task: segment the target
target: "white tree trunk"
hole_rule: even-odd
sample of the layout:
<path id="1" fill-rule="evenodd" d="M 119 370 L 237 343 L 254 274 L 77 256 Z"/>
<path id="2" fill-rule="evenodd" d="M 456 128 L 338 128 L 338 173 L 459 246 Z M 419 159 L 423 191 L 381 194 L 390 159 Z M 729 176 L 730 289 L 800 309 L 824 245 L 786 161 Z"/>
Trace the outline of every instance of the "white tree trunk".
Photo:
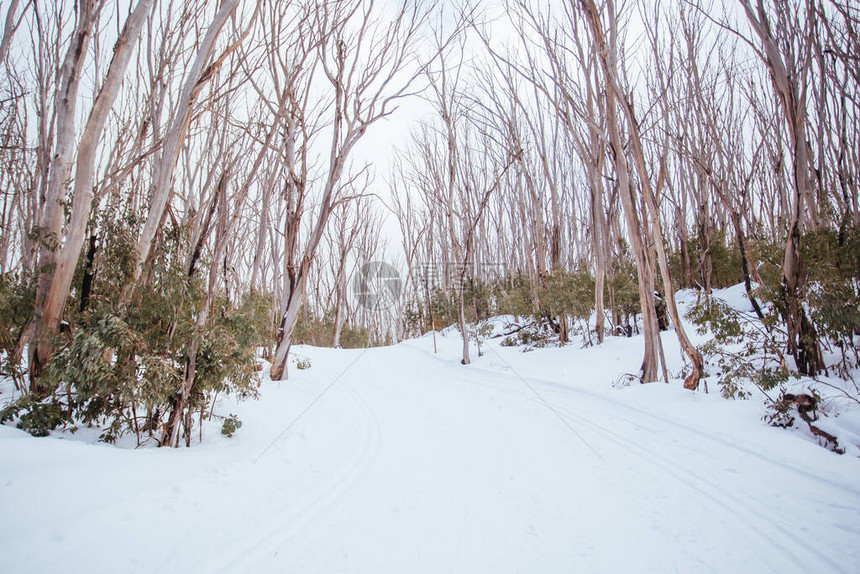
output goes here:
<path id="1" fill-rule="evenodd" d="M 129 17 L 114 49 L 113 57 L 103 84 L 94 103 L 78 146 L 71 217 L 66 233 L 65 241 L 56 257 L 56 264 L 44 304 L 42 320 L 42 333 L 56 334 L 66 305 L 74 272 L 82 247 L 91 209 L 97 148 L 111 109 L 121 86 L 133 51 L 143 25 L 156 0 L 139 0 L 138 5 Z M 41 360 L 48 360 L 48 356 L 43 356 Z"/>
<path id="2" fill-rule="evenodd" d="M 44 307 L 53 279 L 57 252 L 60 245 L 64 215 L 63 204 L 66 197 L 66 186 L 71 176 L 72 159 L 74 154 L 75 124 L 81 72 L 84 64 L 94 21 L 94 1 L 85 0 L 79 6 L 78 21 L 72 36 L 60 73 L 60 88 L 56 98 L 56 143 L 50 167 L 45 195 L 45 204 L 40 225 L 42 244 L 39 250 L 37 267 L 39 271 L 36 294 L 35 307 L 39 311 Z M 30 345 L 30 374 L 32 390 L 38 391 L 36 380 L 40 374 L 41 368 L 50 358 L 52 350 L 45 339 L 40 345 Z M 19 341 L 17 356 L 33 336 L 41 338 L 40 320 L 35 316 Z"/>
<path id="3" fill-rule="evenodd" d="M 191 122 L 196 97 L 210 74 L 204 75 L 209 71 L 206 67 L 215 48 L 216 43 L 222 29 L 239 5 L 240 0 L 224 0 L 208 29 L 206 34 L 198 49 L 195 59 L 185 81 L 173 120 L 164 138 L 161 155 L 155 169 L 154 178 L 150 191 L 150 204 L 145 225 L 135 248 L 136 264 L 132 284 L 136 283 L 151 253 L 153 239 L 160 226 L 171 195 L 171 182 L 180 151 Z"/>

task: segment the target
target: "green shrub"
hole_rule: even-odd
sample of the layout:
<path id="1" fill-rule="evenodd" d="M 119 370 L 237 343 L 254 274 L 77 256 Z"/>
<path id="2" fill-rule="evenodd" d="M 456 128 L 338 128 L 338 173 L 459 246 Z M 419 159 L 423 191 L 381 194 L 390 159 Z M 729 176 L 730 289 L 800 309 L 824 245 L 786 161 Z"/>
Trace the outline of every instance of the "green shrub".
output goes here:
<path id="1" fill-rule="evenodd" d="M 546 277 L 538 292 L 542 309 L 546 311 L 552 316 L 566 316 L 576 319 L 589 318 L 594 309 L 594 292 L 595 286 L 593 276 L 584 265 L 570 271 L 556 270 Z"/>
<path id="2" fill-rule="evenodd" d="M 55 401 L 40 401 L 32 395 L 26 395 L 11 403 L 0 411 L 0 425 L 18 418 L 17 427 L 27 432 L 33 436 L 40 437 L 48 436 L 52 431 L 71 422 L 62 405 Z"/>
<path id="3" fill-rule="evenodd" d="M 0 375 L 11 376 L 21 386 L 23 385 L 21 377 L 20 366 L 13 363 L 12 358 L 20 336 L 27 323 L 32 316 L 35 296 L 35 280 L 25 278 L 15 274 L 0 275 Z"/>
<path id="4" fill-rule="evenodd" d="M 100 275 L 87 310 L 73 315 L 73 337 L 58 348 L 52 360 L 43 371 L 40 382 L 51 394 L 50 400 L 57 401 L 57 389 L 63 389 L 71 419 L 104 428 L 101 439 L 109 443 L 130 432 L 141 439 L 158 431 L 177 404 L 177 398 L 185 380 L 191 350 L 195 348 L 195 376 L 180 419 L 186 425 L 190 425 L 190 413 L 208 413 L 217 394 L 237 393 L 240 398 L 256 397 L 257 387 L 255 345 L 266 337 L 271 327 L 263 298 L 247 295 L 234 310 L 222 299 L 217 299 L 203 328 L 196 327 L 196 320 L 207 298 L 200 273 L 189 277 L 184 256 L 175 241 L 165 241 L 163 249 L 149 270 L 149 280 L 135 289 L 133 298 L 121 307 L 115 294 L 127 278 L 123 262 L 126 254 L 124 234 L 119 233 L 104 247 L 102 263 L 113 271 Z M 190 437 L 190 426 L 186 426 L 186 437 Z"/>
<path id="5" fill-rule="evenodd" d="M 699 347 L 709 373 L 713 371 L 723 397 L 733 399 L 745 399 L 752 396 L 746 385 L 750 383 L 765 393 L 787 381 L 790 375 L 780 348 L 784 343 L 773 338 L 773 331 L 766 328 L 756 318 L 740 313 L 716 297 L 704 297 L 687 312 L 687 318 L 694 323 L 699 334 L 711 333 L 714 337 Z M 769 322 L 775 321 L 770 315 Z"/>
<path id="6" fill-rule="evenodd" d="M 322 347 L 332 346 L 335 332 L 334 313 L 330 312 L 320 316 L 305 305 L 300 312 L 293 336 L 293 344 L 305 344 Z M 384 338 L 363 327 L 351 325 L 345 322 L 341 327 L 340 348 L 363 348 L 380 346 L 386 343 Z"/>
<path id="7" fill-rule="evenodd" d="M 231 438 L 237 430 L 242 427 L 242 423 L 235 414 L 231 414 L 225 418 L 222 424 L 221 434 Z"/>
<path id="8" fill-rule="evenodd" d="M 605 299 L 608 305 L 610 303 L 609 294 L 610 288 L 614 294 L 614 305 L 611 310 L 615 324 L 630 325 L 630 319 L 634 319 L 641 312 L 638 287 L 638 278 L 635 263 L 628 257 L 621 257 L 615 256 L 612 262 L 612 277 L 607 283 Z"/>
<path id="9" fill-rule="evenodd" d="M 849 370 L 860 366 L 860 349 L 857 344 L 860 333 L 860 227 L 850 226 L 839 230 L 826 228 L 804 235 L 801 244 L 809 275 L 809 288 L 806 296 L 810 309 L 810 317 L 820 337 L 840 349 L 842 357 L 840 369 L 844 377 L 850 376 Z"/>

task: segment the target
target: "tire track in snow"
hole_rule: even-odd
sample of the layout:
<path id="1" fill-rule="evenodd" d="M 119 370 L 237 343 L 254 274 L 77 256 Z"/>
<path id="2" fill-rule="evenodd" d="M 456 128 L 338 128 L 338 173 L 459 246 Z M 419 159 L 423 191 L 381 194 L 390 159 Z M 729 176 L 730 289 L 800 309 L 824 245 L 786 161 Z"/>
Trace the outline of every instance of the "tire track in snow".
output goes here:
<path id="1" fill-rule="evenodd" d="M 254 535 L 253 540 L 246 536 L 246 543 L 238 547 L 233 547 L 227 556 L 222 556 L 202 571 L 213 572 L 259 572 L 259 566 L 267 560 L 277 555 L 279 550 L 293 537 L 349 491 L 354 484 L 369 470 L 379 451 L 379 426 L 378 419 L 361 396 L 347 382 L 341 386 L 347 391 L 358 405 L 364 422 L 364 430 L 361 450 L 338 475 L 311 493 L 307 499 L 300 504 L 298 509 L 291 513 L 285 518 L 271 522 L 267 522 L 268 526 Z"/>

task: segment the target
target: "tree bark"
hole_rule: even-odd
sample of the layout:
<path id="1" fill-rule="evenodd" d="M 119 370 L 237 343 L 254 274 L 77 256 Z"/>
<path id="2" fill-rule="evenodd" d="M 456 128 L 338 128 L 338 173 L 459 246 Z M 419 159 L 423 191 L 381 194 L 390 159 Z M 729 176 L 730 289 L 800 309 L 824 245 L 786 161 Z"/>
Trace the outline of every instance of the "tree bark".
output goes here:
<path id="1" fill-rule="evenodd" d="M 164 138 L 160 157 L 156 166 L 150 191 L 150 204 L 145 224 L 135 249 L 136 263 L 131 289 L 139 279 L 152 251 L 152 243 L 161 225 L 171 194 L 171 183 L 181 147 L 191 123 L 196 98 L 205 83 L 214 73 L 212 66 L 220 65 L 221 59 L 210 67 L 206 67 L 215 48 L 216 42 L 222 29 L 239 5 L 240 0 L 225 0 L 221 5 L 199 46 L 195 59 L 185 81 L 173 120 Z"/>
<path id="2" fill-rule="evenodd" d="M 590 27 L 595 48 L 598 54 L 607 88 L 606 103 L 606 117 L 611 149 L 629 236 L 637 265 L 638 286 L 640 305 L 643 319 L 644 355 L 640 370 L 641 382 L 656 382 L 659 363 L 658 352 L 660 347 L 659 332 L 654 301 L 654 280 L 651 270 L 650 256 L 647 252 L 633 188 L 624 151 L 624 146 L 617 120 L 617 102 L 620 97 L 615 83 L 616 61 L 614 42 L 615 34 L 614 30 L 615 18 L 614 5 L 609 1 L 609 11 L 611 20 L 610 39 L 608 44 L 600 20 L 600 14 L 593 0 L 581 0 Z"/>
<path id="3" fill-rule="evenodd" d="M 810 182 L 810 152 L 807 136 L 806 86 L 804 82 L 808 71 L 809 61 L 804 62 L 799 68 L 796 59 L 802 55 L 791 53 L 784 56 L 774 35 L 762 0 L 757 1 L 757 11 L 753 9 L 748 0 L 739 0 L 751 26 L 763 45 L 765 62 L 776 93 L 779 98 L 790 137 L 793 167 L 791 184 L 793 195 L 789 217 L 789 225 L 783 262 L 783 278 L 781 291 L 784 307 L 783 315 L 788 333 L 788 350 L 794 357 L 799 373 L 816 376 L 824 366 L 816 330 L 807 317 L 803 304 L 803 294 L 807 278 L 801 250 L 801 233 L 806 220 L 812 229 L 818 225 L 817 211 Z"/>
<path id="4" fill-rule="evenodd" d="M 4 63 L 10 47 L 12 38 L 17 28 L 15 21 L 15 14 L 20 0 L 12 0 L 9 5 L 5 22 L 2 39 L 0 42 L 0 66 Z"/>
<path id="5" fill-rule="evenodd" d="M 59 327 L 69 294 L 72 280 L 81 251 L 92 206 L 97 147 L 106 124 L 111 109 L 118 94 L 139 34 L 154 4 L 154 0 L 140 0 L 128 19 L 116 43 L 108 72 L 95 100 L 81 138 L 78 144 L 71 217 L 67 228 L 65 240 L 55 259 L 55 269 L 46 279 L 46 293 L 42 308 L 42 314 L 37 351 L 38 360 L 45 364 L 52 358 L 50 339 L 59 332 Z"/>
<path id="6" fill-rule="evenodd" d="M 37 268 L 38 276 L 35 305 L 38 315 L 32 318 L 32 328 L 26 328 L 18 344 L 20 348 L 30 343 L 32 336 L 37 338 L 36 344 L 29 346 L 29 373 L 32 392 L 39 392 L 38 380 L 43 366 L 49 361 L 52 353 L 51 326 L 55 322 L 50 311 L 41 312 L 45 307 L 56 269 L 57 257 L 63 225 L 63 202 L 66 197 L 66 185 L 71 176 L 72 158 L 74 154 L 75 125 L 80 78 L 95 19 L 95 1 L 83 0 L 78 7 L 77 24 L 73 33 L 60 73 L 60 88 L 56 98 L 56 144 L 50 166 L 45 197 L 45 205 L 40 224 L 41 245 L 38 249 L 38 259 Z"/>

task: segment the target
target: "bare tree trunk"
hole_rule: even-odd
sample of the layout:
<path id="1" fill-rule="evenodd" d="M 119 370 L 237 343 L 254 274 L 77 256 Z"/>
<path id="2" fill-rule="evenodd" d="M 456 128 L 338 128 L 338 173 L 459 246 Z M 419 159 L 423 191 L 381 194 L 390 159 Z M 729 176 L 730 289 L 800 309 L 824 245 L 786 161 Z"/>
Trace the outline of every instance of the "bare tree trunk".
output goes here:
<path id="1" fill-rule="evenodd" d="M 604 168 L 605 146 L 593 123 L 589 123 L 590 141 L 594 156 L 595 162 L 589 162 L 588 170 L 591 199 L 592 232 L 595 267 L 595 307 L 596 317 L 595 328 L 598 344 L 603 344 L 605 333 L 605 312 L 604 295 L 607 267 L 611 266 L 611 262 L 608 258 L 609 228 L 607 224 L 604 209 L 604 184 L 602 176 Z M 600 105 L 600 101 L 593 93 L 591 81 L 587 81 L 588 89 L 588 106 L 591 111 L 594 105 Z"/>
<path id="2" fill-rule="evenodd" d="M 368 30 L 375 17 L 373 5 L 344 3 L 321 3 L 312 36 L 317 47 L 320 65 L 333 92 L 332 129 L 328 166 L 319 204 L 319 211 L 303 253 L 294 284 L 280 322 L 279 339 L 270 370 L 272 380 L 281 380 L 285 375 L 287 357 L 301 306 L 304 302 L 307 276 L 335 202 L 335 196 L 352 150 L 372 124 L 391 113 L 390 105 L 403 96 L 420 70 L 400 83 L 394 79 L 400 77 L 410 57 L 410 50 L 418 36 L 418 31 L 424 19 L 422 9 L 405 1 L 390 25 L 378 33 Z M 296 113 L 301 114 L 309 104 L 306 100 Z M 357 29 L 346 34 L 344 30 L 354 24 Z"/>
<path id="3" fill-rule="evenodd" d="M 164 138 L 160 157 L 156 165 L 150 192 L 150 204 L 143 230 L 135 248 L 136 266 L 131 288 L 139 279 L 152 251 L 152 243 L 161 225 L 171 194 L 171 183 L 181 147 L 191 123 L 196 98 L 206 81 L 212 77 L 217 69 L 226 57 L 226 53 L 210 66 L 206 67 L 215 48 L 216 42 L 222 29 L 239 5 L 240 0 L 225 0 L 221 5 L 199 47 L 193 64 L 186 78 L 173 120 Z M 231 51 L 239 44 L 234 44 L 227 52 Z"/>
<path id="4" fill-rule="evenodd" d="M 297 280 L 286 301 L 286 306 L 279 325 L 279 340 L 272 358 L 270 373 L 272 380 L 276 381 L 285 379 L 287 374 L 286 368 L 288 356 L 299 315 L 304 299 L 304 294 L 310 262 L 309 258 L 303 257 L 297 273 Z"/>
<path id="5" fill-rule="evenodd" d="M 260 219 L 257 233 L 256 248 L 253 261 L 250 285 L 251 289 L 257 289 L 258 278 L 262 264 L 266 240 L 266 234 L 269 228 L 269 216 L 271 197 L 272 192 L 275 185 L 275 179 L 276 169 L 272 167 L 270 175 L 263 187 L 263 194 L 260 215 Z"/>
<path id="6" fill-rule="evenodd" d="M 684 382 L 685 388 L 692 390 L 697 389 L 703 372 L 703 360 L 701 355 L 689 339 L 682 324 L 675 297 L 675 291 L 668 263 L 668 259 L 663 242 L 663 232 L 659 208 L 656 199 L 662 185 L 663 177 L 658 178 L 656 192 L 652 192 L 650 183 L 646 172 L 640 175 L 643 190 L 651 217 L 652 237 L 656 248 L 658 261 L 664 287 L 668 310 L 675 328 L 675 332 L 681 347 L 692 363 L 692 370 Z M 634 147 L 634 152 L 637 156 L 637 163 L 640 167 L 640 171 L 645 171 L 644 154 L 638 141 L 638 135 L 633 135 Z M 634 120 L 630 118 L 631 125 Z"/>
<path id="7" fill-rule="evenodd" d="M 7 13 L 4 26 L 2 40 L 0 40 L 0 66 L 4 63 L 10 47 L 12 38 L 17 28 L 17 25 L 15 21 L 15 15 L 20 0 L 11 0 Z M 25 10 L 29 4 L 29 3 L 25 6 Z"/>
<path id="8" fill-rule="evenodd" d="M 608 46 L 600 21 L 600 14 L 593 0 L 581 0 L 592 34 L 592 38 L 602 66 L 607 89 L 606 105 L 607 127 L 610 137 L 610 145 L 618 179 L 618 185 L 638 272 L 638 284 L 640 304 L 643 319 L 644 355 L 640 371 L 641 382 L 656 382 L 659 363 L 658 353 L 660 347 L 659 332 L 654 301 L 654 281 L 651 271 L 650 257 L 647 252 L 637 208 L 624 151 L 625 147 L 617 121 L 617 101 L 621 96 L 617 95 L 614 39 L 616 35 L 614 31 L 615 19 L 614 5 L 609 1 L 610 33 L 610 42 Z"/>
<path id="9" fill-rule="evenodd" d="M 788 350 L 794 357 L 801 374 L 816 375 L 824 366 L 816 330 L 806 315 L 803 305 L 802 295 L 806 282 L 806 273 L 801 252 L 801 232 L 804 221 L 808 220 L 812 229 L 818 225 L 817 211 L 810 182 L 810 152 L 807 136 L 806 86 L 805 82 L 810 64 L 808 58 L 799 65 L 797 61 L 803 54 L 788 53 L 785 59 L 770 23 L 762 0 L 758 0 L 756 13 L 748 0 L 739 0 L 753 29 L 763 44 L 765 62 L 776 93 L 780 99 L 791 140 L 793 168 L 791 209 L 783 265 L 782 297 L 785 305 L 784 317 L 788 334 Z M 788 32 L 777 30 L 776 34 Z"/>
<path id="10" fill-rule="evenodd" d="M 465 285 L 462 281 L 458 289 L 458 303 L 457 307 L 458 315 L 458 322 L 462 338 L 462 355 L 461 364 L 466 365 L 470 364 L 469 334 L 465 314 L 465 306 L 464 295 Z"/>
<path id="11" fill-rule="evenodd" d="M 746 243 L 739 214 L 731 210 L 730 219 L 734 229 L 740 257 L 745 290 L 753 308 L 759 320 L 764 321 L 765 319 L 763 312 L 756 298 L 752 292 L 749 264 L 746 249 Z"/>
<path id="12" fill-rule="evenodd" d="M 179 446 L 181 424 L 184 420 L 186 428 L 186 445 L 190 447 L 190 418 L 184 415 L 190 414 L 189 402 L 193 392 L 197 374 L 196 361 L 201 342 L 202 332 L 209 319 L 217 292 L 219 272 L 219 263 L 222 259 L 226 243 L 225 239 L 230 230 L 227 200 L 227 189 L 230 179 L 230 173 L 224 173 L 221 177 L 215 192 L 218 197 L 217 202 L 213 199 L 213 204 L 217 203 L 219 215 L 217 225 L 213 260 L 209 268 L 206 298 L 197 316 L 189 348 L 186 355 L 185 377 L 177 393 L 173 398 L 171 412 L 164 428 L 161 446 Z"/>
<path id="13" fill-rule="evenodd" d="M 142 27 L 152 8 L 155 0 L 140 0 L 127 21 L 114 48 L 113 55 L 107 74 L 95 100 L 78 146 L 71 217 L 67 228 L 65 241 L 56 256 L 54 272 L 48 276 L 50 283 L 46 286 L 36 355 L 42 364 L 49 362 L 52 354 L 50 339 L 58 333 L 61 319 L 66 305 L 73 277 L 83 244 L 92 204 L 97 147 L 112 107 L 120 88 Z"/>
<path id="14" fill-rule="evenodd" d="M 71 167 L 74 148 L 76 112 L 81 73 L 85 59 L 95 17 L 95 1 L 83 0 L 78 7 L 78 19 L 61 70 L 59 91 L 57 95 L 56 125 L 57 133 L 53 157 L 51 161 L 45 200 L 45 205 L 40 226 L 42 235 L 38 258 L 38 278 L 35 309 L 39 310 L 44 307 L 53 278 L 63 225 L 63 203 L 66 197 L 66 185 L 71 177 Z M 35 316 L 17 344 L 20 348 L 29 343 L 33 335 L 41 338 L 37 345 L 30 345 L 30 367 L 31 391 L 39 392 L 37 380 L 43 367 L 50 359 L 52 352 L 51 341 L 42 335 L 38 320 Z M 47 356 L 42 357 L 40 352 Z"/>
<path id="15" fill-rule="evenodd" d="M 699 276 L 701 280 L 700 287 L 705 294 L 710 294 L 712 289 L 713 263 L 711 252 L 711 245 L 713 241 L 713 227 L 709 207 L 708 188 L 704 173 L 698 168 L 696 188 L 696 196 L 699 207 L 696 224 L 698 232 L 699 244 Z"/>

